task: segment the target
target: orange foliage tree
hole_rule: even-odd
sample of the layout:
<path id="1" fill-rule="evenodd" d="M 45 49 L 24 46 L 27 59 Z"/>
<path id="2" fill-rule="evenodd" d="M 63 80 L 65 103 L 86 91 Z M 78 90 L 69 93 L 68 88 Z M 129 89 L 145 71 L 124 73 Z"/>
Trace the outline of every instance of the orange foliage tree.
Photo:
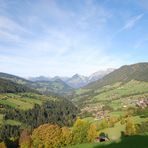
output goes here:
<path id="1" fill-rule="evenodd" d="M 28 129 L 24 129 L 19 139 L 19 144 L 20 148 L 31 148 L 32 142 L 31 136 L 30 135 Z"/>
<path id="2" fill-rule="evenodd" d="M 0 148 L 7 148 L 4 142 L 1 142 L 0 144 Z"/>
<path id="3" fill-rule="evenodd" d="M 59 146 L 60 144 L 61 146 L 61 140 L 62 132 L 61 128 L 57 125 L 47 124 L 43 124 L 45 125 L 42 125 L 35 129 L 32 134 L 33 144 L 34 147 L 45 147 L 54 148 Z"/>

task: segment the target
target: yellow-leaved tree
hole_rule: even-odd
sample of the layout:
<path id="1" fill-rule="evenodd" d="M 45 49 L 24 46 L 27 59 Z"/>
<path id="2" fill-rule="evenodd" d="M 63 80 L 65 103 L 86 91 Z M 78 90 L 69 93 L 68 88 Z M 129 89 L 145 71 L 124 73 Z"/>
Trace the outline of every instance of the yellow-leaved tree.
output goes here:
<path id="1" fill-rule="evenodd" d="M 47 124 L 43 124 L 45 125 L 42 125 L 35 129 L 34 130 L 32 134 L 33 143 L 33 147 L 38 147 L 53 148 L 60 146 L 61 144 L 62 131 L 61 128 L 57 125 Z"/>
<path id="2" fill-rule="evenodd" d="M 125 134 L 128 135 L 135 135 L 137 133 L 137 129 L 136 126 L 133 121 L 129 118 L 127 118 L 126 123 Z"/>
<path id="3" fill-rule="evenodd" d="M 96 129 L 96 125 L 92 124 L 91 124 L 89 128 L 87 133 L 88 135 L 87 134 L 88 142 L 94 142 L 95 138 L 97 137 L 98 133 Z"/>
<path id="4" fill-rule="evenodd" d="M 72 143 L 75 144 L 86 143 L 88 141 L 87 136 L 87 132 L 89 128 L 90 123 L 79 118 L 77 118 L 76 122 L 75 122 L 73 127 L 72 130 L 73 135 L 73 139 Z"/>
<path id="5" fill-rule="evenodd" d="M 66 146 L 71 144 L 72 142 L 72 132 L 70 128 L 66 127 L 62 127 L 61 130 L 62 128 L 61 142 L 61 146 Z"/>
<path id="6" fill-rule="evenodd" d="M 0 148 L 7 148 L 4 142 L 1 142 L 0 144 Z"/>
<path id="7" fill-rule="evenodd" d="M 32 140 L 30 135 L 28 129 L 24 129 L 20 136 L 19 140 L 19 144 L 20 148 L 31 148 L 32 144 Z"/>
<path id="8" fill-rule="evenodd" d="M 87 121 L 83 120 L 79 118 L 78 117 L 72 129 L 73 137 L 72 143 L 75 144 L 85 143 L 89 142 L 93 142 L 95 139 L 97 135 L 96 126 L 93 124 L 91 124 Z"/>

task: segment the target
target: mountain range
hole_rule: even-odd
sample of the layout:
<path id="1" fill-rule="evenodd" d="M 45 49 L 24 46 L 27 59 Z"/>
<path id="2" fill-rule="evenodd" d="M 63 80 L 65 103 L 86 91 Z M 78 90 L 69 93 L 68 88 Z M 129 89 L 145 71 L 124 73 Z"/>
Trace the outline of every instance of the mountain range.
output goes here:
<path id="1" fill-rule="evenodd" d="M 94 73 L 89 76 L 85 76 L 78 74 L 76 74 L 71 77 L 59 77 L 61 76 L 49 77 L 42 76 L 36 77 L 30 77 L 27 79 L 34 82 L 43 81 L 41 82 L 46 81 L 53 81 L 61 79 L 64 82 L 68 85 L 73 88 L 79 88 L 85 86 L 90 83 L 100 79 L 104 77 L 106 75 L 115 70 L 116 69 L 110 68 L 105 70 L 99 71 Z"/>
<path id="2" fill-rule="evenodd" d="M 47 94 L 45 93 L 51 93 L 49 94 L 53 93 L 57 94 L 66 93 L 72 90 L 72 88 L 60 79 L 58 79 L 51 81 L 40 81 L 42 80 L 34 82 L 20 77 L 18 76 L 13 75 L 5 73 L 2 73 L 1 71 L 0 76 L 0 82 L 4 82 L 0 84 L 3 84 L 1 85 L 0 85 L 1 91 L 4 91 L 5 93 L 6 89 L 4 88 L 10 88 L 12 89 L 8 91 L 14 92 L 15 88 L 17 91 L 17 87 L 18 87 L 22 88 L 23 86 L 23 90 L 21 88 L 21 91 L 25 90 L 32 91 L 32 90 L 36 91 L 35 90 L 41 93 Z M 14 85 L 11 85 L 12 84 Z M 29 89 L 30 88 L 32 89 Z"/>

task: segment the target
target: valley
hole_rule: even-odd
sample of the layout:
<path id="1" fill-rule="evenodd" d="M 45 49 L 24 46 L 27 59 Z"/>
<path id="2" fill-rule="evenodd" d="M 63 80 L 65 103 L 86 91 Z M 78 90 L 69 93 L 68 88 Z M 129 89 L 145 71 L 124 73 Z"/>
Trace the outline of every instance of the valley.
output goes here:
<path id="1" fill-rule="evenodd" d="M 46 0 L 0 0 L 0 148 L 148 148 L 148 47 L 148 0 Z"/>
<path id="2" fill-rule="evenodd" d="M 115 141 L 117 141 L 126 135 L 130 136 L 135 135 L 145 135 L 148 131 L 147 127 L 148 119 L 148 81 L 147 77 L 148 67 L 147 63 L 132 64 L 134 65 L 124 66 L 116 70 L 115 70 L 102 78 L 87 85 L 87 86 L 75 89 L 69 86 L 60 79 L 52 81 L 32 81 L 19 77 L 4 73 L 0 73 L 0 125 L 0 139 L 6 143 L 7 147 L 18 147 L 19 143 L 17 141 L 26 128 L 34 136 L 33 140 L 35 143 L 37 136 L 41 141 L 33 144 L 40 144 L 43 146 L 42 140 L 48 143 L 48 148 L 52 147 L 48 140 L 42 135 L 40 133 L 47 133 L 47 137 L 51 136 L 42 126 L 50 130 L 53 125 L 58 130 L 52 132 L 58 132 L 61 134 L 61 138 L 59 138 L 63 144 L 58 141 L 53 144 L 64 146 L 77 145 L 73 147 L 95 146 L 101 147 L 102 144 L 95 139 L 102 133 L 108 136 L 111 142 L 104 142 L 110 145 Z M 61 139 L 63 136 L 67 136 L 65 140 Z M 82 144 L 88 142 L 93 144 Z"/>

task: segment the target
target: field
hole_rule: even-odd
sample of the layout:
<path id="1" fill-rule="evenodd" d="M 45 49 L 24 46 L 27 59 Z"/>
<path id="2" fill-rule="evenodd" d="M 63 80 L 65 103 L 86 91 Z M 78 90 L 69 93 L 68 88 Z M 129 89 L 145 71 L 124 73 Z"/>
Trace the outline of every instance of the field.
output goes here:
<path id="1" fill-rule="evenodd" d="M 100 130 L 98 128 L 102 120 L 94 120 L 96 119 L 92 117 L 89 117 L 82 119 L 91 123 L 94 123 L 95 124 L 97 128 L 99 133 L 103 133 L 102 132 L 108 135 L 108 137 L 112 140 L 116 140 L 120 139 L 122 131 L 125 131 L 125 124 L 122 125 L 120 122 L 120 121 L 116 123 L 115 123 L 114 127 L 111 127 Z M 148 121 L 148 120 L 147 116 L 146 118 L 142 118 L 139 116 L 133 116 L 129 118 L 133 121 L 134 121 L 135 124 L 140 124 L 140 123 Z M 109 116 L 112 117 L 121 117 L 119 116 L 124 115 L 124 112 L 122 111 L 116 111 L 118 112 L 113 112 L 109 113 Z"/>
<path id="2" fill-rule="evenodd" d="M 127 96 L 131 96 L 136 94 L 147 93 L 148 91 L 148 83 L 144 82 L 140 82 L 136 81 L 132 80 L 134 81 L 131 81 L 125 84 L 115 88 L 116 89 L 110 90 L 109 90 L 106 92 L 104 92 L 98 95 L 93 98 L 95 100 L 107 100 L 111 98 L 112 99 L 121 98 Z"/>
<path id="3" fill-rule="evenodd" d="M 12 120 L 8 119 L 10 120 L 7 120 L 6 119 L 5 124 L 10 125 L 22 125 L 22 123 L 18 121 Z"/>
<path id="4" fill-rule="evenodd" d="M 50 97 L 42 95 L 30 93 L 22 93 L 14 94 L 8 93 L 6 94 L 0 94 L 0 124 L 1 126 L 4 122 L 4 124 L 15 125 L 19 125 L 23 124 L 19 122 L 14 120 L 8 120 L 4 121 L 3 118 L 3 109 L 4 111 L 6 107 L 11 108 L 22 110 L 28 110 L 33 108 L 35 104 L 41 105 L 44 101 L 50 100 L 54 100 L 55 98 Z"/>
<path id="5" fill-rule="evenodd" d="M 107 134 L 108 136 L 111 140 L 115 140 L 120 139 L 121 135 L 121 132 L 124 131 L 125 131 L 125 125 L 121 125 L 118 121 L 118 123 L 116 123 L 114 127 L 104 129 L 99 132 L 101 133 L 102 132 Z"/>
<path id="6" fill-rule="evenodd" d="M 123 107 L 125 105 L 132 106 L 136 100 L 142 98 L 146 98 L 148 95 L 148 83 L 146 82 L 140 82 L 135 80 L 131 80 L 131 81 L 125 84 L 119 83 L 119 82 L 112 85 L 108 85 L 101 88 L 95 90 L 87 89 L 80 89 L 75 92 L 76 95 L 73 100 L 76 104 L 80 105 L 80 107 L 89 106 L 94 106 L 97 104 L 106 104 L 110 103 L 110 106 L 116 110 L 119 108 Z M 127 101 L 128 98 L 128 103 Z"/>
<path id="7" fill-rule="evenodd" d="M 40 95 L 29 93 L 21 93 L 17 94 L 0 94 L 0 104 L 2 105 L 6 105 L 10 107 L 15 108 L 22 110 L 26 110 L 31 109 L 33 108 L 34 104 L 38 104 L 40 105 L 46 100 L 50 100 L 54 99 L 51 97 L 47 97 L 46 95 L 46 97 L 42 95 Z"/>
<path id="8" fill-rule="evenodd" d="M 73 146 L 66 147 L 69 148 L 147 148 L 148 146 L 148 135 L 138 135 L 138 136 L 123 137 L 120 141 L 112 142 L 95 143 L 91 144 L 81 144 Z"/>

